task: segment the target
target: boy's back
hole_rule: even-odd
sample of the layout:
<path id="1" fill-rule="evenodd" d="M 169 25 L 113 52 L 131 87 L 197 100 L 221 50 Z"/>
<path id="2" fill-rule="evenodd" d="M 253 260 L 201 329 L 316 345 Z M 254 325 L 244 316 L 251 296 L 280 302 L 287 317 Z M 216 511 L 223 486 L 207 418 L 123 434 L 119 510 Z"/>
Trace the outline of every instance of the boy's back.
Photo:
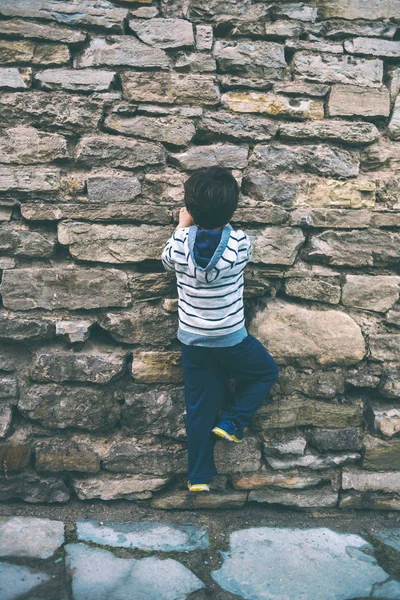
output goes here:
<path id="1" fill-rule="evenodd" d="M 219 242 L 206 266 L 200 266 L 196 245 L 200 239 L 206 248 L 207 237 L 214 238 L 214 231 L 202 230 L 195 225 L 178 228 L 168 241 L 162 254 L 162 261 L 165 268 L 176 273 L 178 293 L 178 314 L 179 318 L 178 339 L 185 344 L 211 346 L 227 346 L 237 344 L 247 335 L 243 306 L 244 270 L 252 255 L 252 246 L 249 237 L 240 229 L 236 230 L 229 223 L 221 229 Z"/>

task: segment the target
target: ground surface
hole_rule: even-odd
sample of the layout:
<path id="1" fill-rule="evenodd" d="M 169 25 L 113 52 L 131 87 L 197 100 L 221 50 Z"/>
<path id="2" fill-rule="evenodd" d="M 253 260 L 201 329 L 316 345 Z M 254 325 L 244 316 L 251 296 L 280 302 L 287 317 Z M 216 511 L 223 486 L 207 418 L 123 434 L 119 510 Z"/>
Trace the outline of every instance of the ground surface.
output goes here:
<path id="1" fill-rule="evenodd" d="M 393 512 L 319 510 L 295 511 L 279 507 L 252 506 L 235 510 L 228 509 L 188 511 L 182 510 L 155 510 L 124 501 L 109 503 L 86 503 L 77 501 L 64 506 L 15 504 L 0 505 L 0 600 L 113 600 L 230 600 L 237 598 L 276 600 L 349 600 L 369 598 L 400 599 L 400 514 Z M 11 516 L 24 519 L 4 519 Z"/>

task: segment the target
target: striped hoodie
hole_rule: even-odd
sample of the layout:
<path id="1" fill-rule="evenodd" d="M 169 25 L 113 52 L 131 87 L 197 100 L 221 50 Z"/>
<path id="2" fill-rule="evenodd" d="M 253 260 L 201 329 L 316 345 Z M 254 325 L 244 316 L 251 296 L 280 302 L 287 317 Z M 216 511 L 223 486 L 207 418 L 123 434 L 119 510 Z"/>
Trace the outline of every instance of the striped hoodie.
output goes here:
<path id="1" fill-rule="evenodd" d="M 197 229 L 196 225 L 176 229 L 167 242 L 161 256 L 162 262 L 166 270 L 175 272 L 177 281 L 178 297 L 178 310 L 179 324 L 177 336 L 183 344 L 217 347 L 235 345 L 247 336 L 243 305 L 244 269 L 252 256 L 252 245 L 248 236 L 240 229 L 235 230 L 228 224 L 223 227 L 219 244 L 206 267 L 199 266 L 195 261 L 194 250 Z"/>

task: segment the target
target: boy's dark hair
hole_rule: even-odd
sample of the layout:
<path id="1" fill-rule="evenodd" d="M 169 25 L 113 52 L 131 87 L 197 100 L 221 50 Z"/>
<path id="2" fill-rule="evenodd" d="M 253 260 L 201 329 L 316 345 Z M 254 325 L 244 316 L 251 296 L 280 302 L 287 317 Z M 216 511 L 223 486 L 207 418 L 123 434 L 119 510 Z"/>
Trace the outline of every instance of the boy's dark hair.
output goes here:
<path id="1" fill-rule="evenodd" d="M 205 229 L 214 229 L 222 226 L 228 223 L 237 207 L 239 194 L 239 186 L 236 180 L 227 168 L 216 166 L 200 168 L 193 173 L 184 183 L 184 199 L 185 205 L 192 217 L 195 224 Z"/>

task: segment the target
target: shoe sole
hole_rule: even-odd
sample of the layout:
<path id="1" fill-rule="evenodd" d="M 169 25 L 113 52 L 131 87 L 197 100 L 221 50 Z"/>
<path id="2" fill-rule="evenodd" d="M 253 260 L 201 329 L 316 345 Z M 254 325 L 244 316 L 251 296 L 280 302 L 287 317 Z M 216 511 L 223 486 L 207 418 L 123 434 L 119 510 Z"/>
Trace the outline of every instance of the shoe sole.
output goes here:
<path id="1" fill-rule="evenodd" d="M 234 435 L 229 434 L 224 430 L 218 427 L 213 427 L 212 432 L 218 436 L 233 442 L 237 443 L 241 443 L 244 439 L 239 439 Z"/>
<path id="2" fill-rule="evenodd" d="M 210 491 L 208 484 L 188 484 L 187 488 L 188 486 L 189 491 L 194 492 Z"/>

